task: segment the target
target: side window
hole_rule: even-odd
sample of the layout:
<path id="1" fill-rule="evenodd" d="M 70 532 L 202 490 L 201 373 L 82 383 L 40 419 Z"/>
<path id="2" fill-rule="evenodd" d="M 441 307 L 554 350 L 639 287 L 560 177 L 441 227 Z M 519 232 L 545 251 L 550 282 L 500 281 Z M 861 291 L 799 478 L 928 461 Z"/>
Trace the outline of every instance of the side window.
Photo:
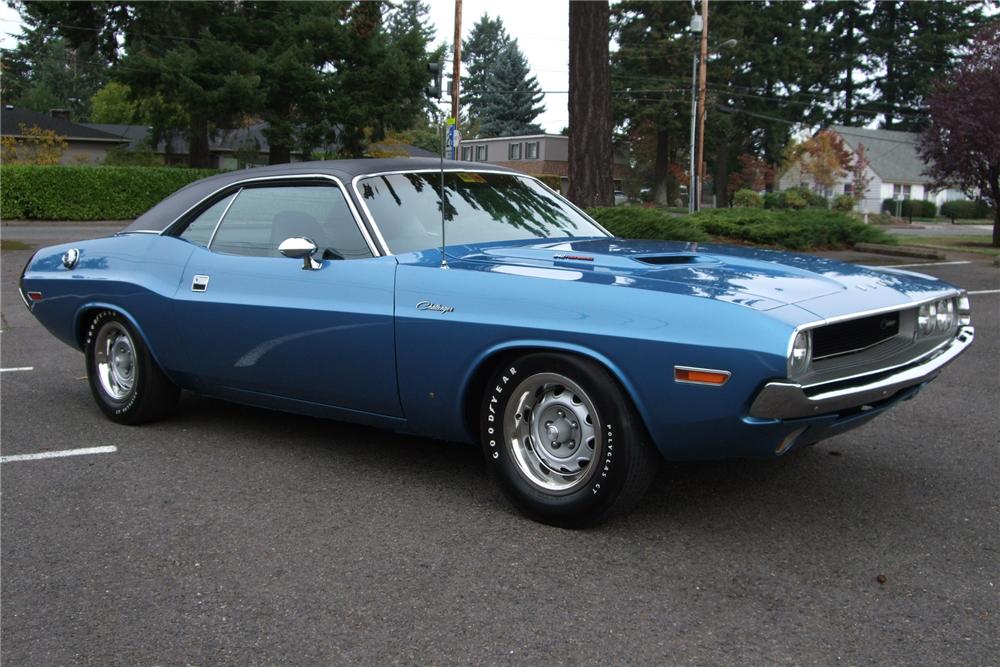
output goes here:
<path id="1" fill-rule="evenodd" d="M 217 202 L 204 211 L 188 224 L 179 237 L 190 242 L 203 247 L 207 247 L 215 229 L 226 208 L 236 195 L 233 193 Z"/>
<path id="2" fill-rule="evenodd" d="M 372 256 L 341 190 L 337 187 L 324 185 L 247 187 L 239 192 L 220 225 L 210 249 L 216 252 L 257 257 L 281 257 L 278 247 L 286 238 L 305 237 L 314 241 L 319 249 L 319 256 L 330 259 L 366 258 Z"/>

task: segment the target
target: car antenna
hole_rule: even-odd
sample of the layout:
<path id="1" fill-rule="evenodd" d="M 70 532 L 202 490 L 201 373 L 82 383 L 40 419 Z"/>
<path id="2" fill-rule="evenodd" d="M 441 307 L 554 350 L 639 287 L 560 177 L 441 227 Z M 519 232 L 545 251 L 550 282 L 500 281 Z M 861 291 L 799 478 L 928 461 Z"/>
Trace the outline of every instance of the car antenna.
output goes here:
<path id="1" fill-rule="evenodd" d="M 448 125 L 443 122 L 441 134 L 440 167 L 440 198 L 441 220 L 441 268 L 447 269 L 448 265 L 445 253 L 446 238 L 445 235 L 446 220 L 445 207 L 446 203 L 445 194 L 444 155 L 446 148 L 446 143 L 445 139 Z"/>

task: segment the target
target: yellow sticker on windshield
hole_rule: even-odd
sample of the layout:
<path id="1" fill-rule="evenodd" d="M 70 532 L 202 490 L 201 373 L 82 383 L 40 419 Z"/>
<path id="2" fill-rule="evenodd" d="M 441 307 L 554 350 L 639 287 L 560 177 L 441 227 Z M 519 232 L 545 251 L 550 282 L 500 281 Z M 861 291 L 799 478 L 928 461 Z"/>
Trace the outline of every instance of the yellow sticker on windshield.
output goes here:
<path id="1" fill-rule="evenodd" d="M 457 174 L 458 178 L 464 182 L 471 183 L 487 183 L 486 179 L 482 175 L 474 173 L 468 173 L 458 172 Z"/>

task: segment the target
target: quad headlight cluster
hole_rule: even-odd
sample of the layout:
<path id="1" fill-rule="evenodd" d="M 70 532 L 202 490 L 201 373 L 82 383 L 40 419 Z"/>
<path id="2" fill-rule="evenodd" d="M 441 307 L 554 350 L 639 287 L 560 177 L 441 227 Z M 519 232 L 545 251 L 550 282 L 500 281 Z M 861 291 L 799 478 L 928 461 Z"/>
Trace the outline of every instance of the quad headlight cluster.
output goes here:
<path id="1" fill-rule="evenodd" d="M 954 329 L 959 325 L 967 325 L 971 323 L 971 311 L 968 297 L 964 294 L 956 298 L 948 298 L 921 305 L 918 310 L 917 323 L 917 337 L 923 337 L 944 334 Z"/>

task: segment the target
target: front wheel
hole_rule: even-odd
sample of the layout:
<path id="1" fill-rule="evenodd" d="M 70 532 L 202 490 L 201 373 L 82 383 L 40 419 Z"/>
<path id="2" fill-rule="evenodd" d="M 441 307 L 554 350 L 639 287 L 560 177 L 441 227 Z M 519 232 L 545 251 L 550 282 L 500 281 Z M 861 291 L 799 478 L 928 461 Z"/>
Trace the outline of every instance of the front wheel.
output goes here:
<path id="1" fill-rule="evenodd" d="M 99 313 L 92 319 L 88 327 L 85 344 L 85 351 L 88 379 L 92 393 L 100 409 L 112 421 L 131 425 L 155 420 L 165 415 L 176 404 L 180 390 L 165 376 L 128 320 L 116 312 L 107 310 Z"/>
<path id="2" fill-rule="evenodd" d="M 506 495 L 526 514 L 543 522 L 568 527 L 579 527 L 600 521 L 610 513 L 625 511 L 638 501 L 651 483 L 660 460 L 647 438 L 643 424 L 616 379 L 596 362 L 564 354 L 528 354 L 501 367 L 494 375 L 485 392 L 481 415 L 482 446 L 487 460 Z"/>

